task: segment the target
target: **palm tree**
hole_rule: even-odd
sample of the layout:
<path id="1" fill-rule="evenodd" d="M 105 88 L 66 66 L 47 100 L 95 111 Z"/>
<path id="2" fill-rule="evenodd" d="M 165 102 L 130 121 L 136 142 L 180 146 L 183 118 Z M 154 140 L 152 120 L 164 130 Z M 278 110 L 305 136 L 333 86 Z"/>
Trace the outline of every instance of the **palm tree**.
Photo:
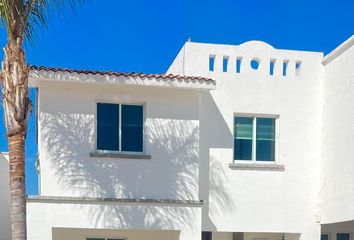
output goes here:
<path id="1" fill-rule="evenodd" d="M 57 11 L 63 7 L 68 7 L 72 9 L 76 5 L 82 2 L 80 0 L 0 0 L 0 20 L 6 28 L 7 36 L 7 43 L 4 49 L 4 58 L 2 64 L 1 76 L 2 94 L 6 132 L 8 142 L 9 158 L 9 168 L 11 199 L 11 206 L 12 240 L 26 240 L 26 198 L 25 175 L 25 140 L 27 132 L 27 122 L 28 114 L 31 109 L 31 102 L 28 96 L 28 82 L 29 68 L 26 62 L 26 57 L 23 48 L 24 40 L 32 40 L 33 31 L 37 26 L 45 28 L 49 13 Z"/>

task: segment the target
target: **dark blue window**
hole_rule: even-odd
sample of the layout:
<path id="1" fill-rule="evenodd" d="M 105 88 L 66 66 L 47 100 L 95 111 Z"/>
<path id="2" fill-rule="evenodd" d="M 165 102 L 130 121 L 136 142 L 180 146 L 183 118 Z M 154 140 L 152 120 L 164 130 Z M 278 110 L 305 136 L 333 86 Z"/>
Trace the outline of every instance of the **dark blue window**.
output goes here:
<path id="1" fill-rule="evenodd" d="M 287 71 L 288 63 L 287 61 L 283 61 L 283 76 L 286 76 L 287 75 Z"/>
<path id="2" fill-rule="evenodd" d="M 236 61 L 236 73 L 240 73 L 241 71 L 241 63 L 242 59 L 241 58 L 237 58 Z"/>
<path id="3" fill-rule="evenodd" d="M 276 127 L 276 118 L 265 118 L 243 117 L 234 117 L 234 160 L 241 160 L 264 161 L 275 161 Z"/>
<path id="4" fill-rule="evenodd" d="M 97 106 L 97 150 L 119 150 L 119 104 L 98 103 Z"/>
<path id="5" fill-rule="evenodd" d="M 124 105 L 104 103 L 97 103 L 97 149 L 100 150 L 125 151 L 138 152 L 143 152 L 143 106 L 135 105 Z"/>
<path id="6" fill-rule="evenodd" d="M 122 105 L 122 127 L 121 132 L 122 136 L 122 151 L 126 151 L 143 152 L 143 106 L 131 105 Z"/>
<path id="7" fill-rule="evenodd" d="M 350 235 L 350 233 L 337 233 L 337 240 L 351 240 Z"/>
<path id="8" fill-rule="evenodd" d="M 235 120 L 234 130 L 235 134 L 234 143 L 234 159 L 237 160 L 252 160 L 252 148 L 253 126 L 253 118 L 243 117 L 236 117 Z"/>

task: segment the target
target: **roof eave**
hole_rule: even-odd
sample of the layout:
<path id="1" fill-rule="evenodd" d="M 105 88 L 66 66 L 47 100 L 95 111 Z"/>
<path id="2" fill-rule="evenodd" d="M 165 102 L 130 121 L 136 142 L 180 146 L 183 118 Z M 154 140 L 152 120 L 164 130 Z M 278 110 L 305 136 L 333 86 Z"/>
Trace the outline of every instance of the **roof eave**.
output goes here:
<path id="1" fill-rule="evenodd" d="M 214 90 L 216 86 L 215 81 L 210 79 L 201 79 L 188 77 L 184 78 L 180 76 L 165 77 L 151 77 L 151 75 L 143 75 L 143 78 L 138 74 L 129 74 L 126 76 L 122 75 L 118 76 L 106 74 L 91 74 L 62 71 L 57 71 L 37 70 L 31 69 L 29 76 L 29 82 L 31 87 L 39 87 L 42 82 L 59 82 L 76 83 L 105 84 L 130 86 L 151 87 L 171 88 L 180 89 L 187 89 L 201 91 L 205 91 Z"/>
<path id="2" fill-rule="evenodd" d="M 351 37 L 344 42 L 331 52 L 324 57 L 321 64 L 326 65 L 331 62 L 336 58 L 339 56 L 354 45 L 354 35 L 351 36 Z"/>

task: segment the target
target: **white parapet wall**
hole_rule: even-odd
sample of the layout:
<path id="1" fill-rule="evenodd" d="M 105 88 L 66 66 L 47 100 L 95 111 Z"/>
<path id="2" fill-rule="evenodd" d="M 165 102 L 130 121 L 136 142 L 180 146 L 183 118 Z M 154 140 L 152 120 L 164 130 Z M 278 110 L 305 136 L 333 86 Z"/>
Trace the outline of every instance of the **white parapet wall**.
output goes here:
<path id="1" fill-rule="evenodd" d="M 354 100 L 354 36 L 341 45 L 324 59 L 325 70 L 323 112 L 323 127 L 322 168 L 322 181 L 321 194 L 322 198 L 321 207 L 321 222 L 324 224 L 354 220 L 354 146 L 354 110 L 353 106 Z"/>
<path id="2" fill-rule="evenodd" d="M 0 240 L 10 240 L 11 238 L 11 234 L 10 213 L 10 200 L 9 181 L 9 177 L 8 155 L 5 153 L 0 153 L 0 208 Z"/>

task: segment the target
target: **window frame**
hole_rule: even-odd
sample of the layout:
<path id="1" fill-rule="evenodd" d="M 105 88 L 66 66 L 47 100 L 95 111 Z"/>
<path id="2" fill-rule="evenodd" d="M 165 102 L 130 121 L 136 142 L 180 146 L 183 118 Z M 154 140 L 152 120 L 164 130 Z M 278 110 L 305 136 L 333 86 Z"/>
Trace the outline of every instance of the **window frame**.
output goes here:
<path id="1" fill-rule="evenodd" d="M 235 137 L 235 133 L 234 129 L 235 123 L 235 118 L 240 117 L 253 118 L 252 125 L 252 159 L 248 160 L 240 160 L 234 159 L 235 149 L 235 144 L 233 143 L 233 154 L 232 152 L 233 157 L 231 158 L 233 158 L 232 162 L 234 163 L 257 164 L 279 164 L 279 159 L 278 155 L 279 149 L 279 138 L 280 126 L 279 122 L 280 115 L 276 114 L 265 114 L 257 113 L 253 114 L 245 113 L 234 113 L 233 116 L 233 123 L 232 127 L 233 135 L 233 140 L 234 142 Z M 262 161 L 256 160 L 256 138 L 257 118 L 270 118 L 275 120 L 275 138 L 274 161 Z"/>
<path id="2" fill-rule="evenodd" d="M 353 233 L 352 232 L 344 231 L 339 231 L 341 232 L 336 232 L 335 235 L 336 240 L 337 240 L 338 233 L 339 234 L 349 234 L 349 240 L 353 240 Z"/>
<path id="3" fill-rule="evenodd" d="M 95 124 L 94 137 L 94 147 L 96 152 L 103 153 L 119 153 L 124 154 L 145 155 L 146 153 L 146 102 L 142 101 L 130 101 L 110 100 L 106 100 L 96 99 L 95 101 L 94 120 Z M 104 150 L 98 149 L 97 144 L 98 144 L 97 140 L 98 134 L 98 121 L 97 109 L 98 103 L 109 104 L 115 104 L 119 105 L 119 127 L 118 131 L 119 137 L 118 135 L 119 143 L 118 150 Z M 143 122 L 142 126 L 143 128 L 142 137 L 143 135 L 142 144 L 142 150 L 141 152 L 133 151 L 122 151 L 122 117 L 122 105 L 126 105 L 141 106 L 143 107 L 143 117 L 142 115 Z"/>

